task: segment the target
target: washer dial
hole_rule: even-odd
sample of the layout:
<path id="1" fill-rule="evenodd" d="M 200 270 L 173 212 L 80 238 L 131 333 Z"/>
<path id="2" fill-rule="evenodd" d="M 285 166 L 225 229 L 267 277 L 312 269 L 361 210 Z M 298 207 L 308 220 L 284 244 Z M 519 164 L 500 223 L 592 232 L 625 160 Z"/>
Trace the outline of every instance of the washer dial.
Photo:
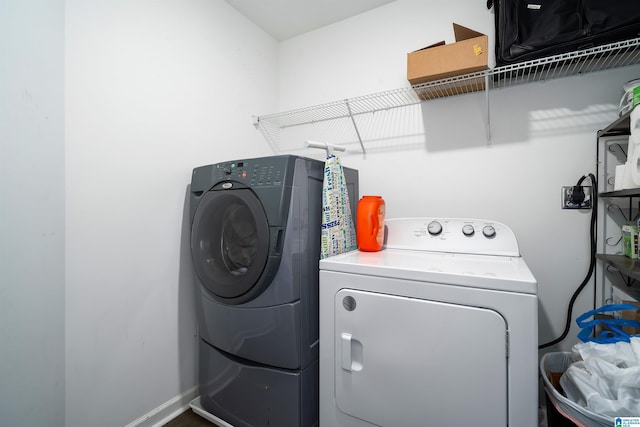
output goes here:
<path id="1" fill-rule="evenodd" d="M 433 236 L 435 236 L 439 235 L 442 231 L 442 225 L 437 221 L 433 221 L 429 223 L 427 228 L 429 233 Z"/>
<path id="2" fill-rule="evenodd" d="M 473 236 L 475 232 L 474 227 L 470 224 L 465 224 L 462 228 L 462 233 L 466 236 Z"/>
<path id="3" fill-rule="evenodd" d="M 492 238 L 495 237 L 496 233 L 495 228 L 492 226 L 488 225 L 483 228 L 483 235 L 488 238 Z"/>

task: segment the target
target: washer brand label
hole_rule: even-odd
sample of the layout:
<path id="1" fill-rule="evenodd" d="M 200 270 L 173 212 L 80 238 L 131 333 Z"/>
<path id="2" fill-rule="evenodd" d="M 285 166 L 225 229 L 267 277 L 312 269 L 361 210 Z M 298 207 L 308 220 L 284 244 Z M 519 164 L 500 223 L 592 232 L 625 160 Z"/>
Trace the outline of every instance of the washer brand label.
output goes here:
<path id="1" fill-rule="evenodd" d="M 222 188 L 227 189 L 232 188 L 233 186 L 233 184 L 229 182 L 222 184 Z"/>

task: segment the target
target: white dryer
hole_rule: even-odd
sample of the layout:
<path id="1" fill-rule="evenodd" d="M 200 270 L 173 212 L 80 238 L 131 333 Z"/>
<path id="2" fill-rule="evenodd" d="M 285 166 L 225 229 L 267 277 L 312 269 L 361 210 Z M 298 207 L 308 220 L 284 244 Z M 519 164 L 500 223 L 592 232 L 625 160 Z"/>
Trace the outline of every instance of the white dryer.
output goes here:
<path id="1" fill-rule="evenodd" d="M 498 222 L 485 220 L 412 218 L 386 220 L 387 232 L 385 248 L 379 252 L 350 252 L 320 261 L 320 427 L 402 426 L 431 427 L 450 425 L 533 427 L 537 425 L 538 376 L 537 327 L 537 282 L 520 255 L 516 237 L 510 228 Z"/>

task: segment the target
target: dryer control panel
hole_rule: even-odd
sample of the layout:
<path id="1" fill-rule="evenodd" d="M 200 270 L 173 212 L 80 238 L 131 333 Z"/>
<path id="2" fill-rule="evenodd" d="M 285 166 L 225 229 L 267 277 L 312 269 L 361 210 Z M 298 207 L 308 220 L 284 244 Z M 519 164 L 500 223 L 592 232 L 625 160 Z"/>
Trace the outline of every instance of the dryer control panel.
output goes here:
<path id="1" fill-rule="evenodd" d="M 508 256 L 520 256 L 518 244 L 514 233 L 508 226 L 495 221 L 475 219 L 426 218 L 385 219 L 386 233 L 385 244 L 386 248 L 472 254 Z"/>

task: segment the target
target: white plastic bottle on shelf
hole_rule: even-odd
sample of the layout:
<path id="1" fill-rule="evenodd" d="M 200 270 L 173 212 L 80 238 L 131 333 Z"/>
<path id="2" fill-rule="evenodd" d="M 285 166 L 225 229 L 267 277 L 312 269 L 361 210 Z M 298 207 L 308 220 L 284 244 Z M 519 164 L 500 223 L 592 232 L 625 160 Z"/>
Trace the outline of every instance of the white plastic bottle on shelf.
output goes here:
<path id="1" fill-rule="evenodd" d="M 640 108 L 635 107 L 630 114 L 630 132 L 628 152 L 627 166 L 630 170 L 632 180 L 636 187 L 640 185 Z"/>

